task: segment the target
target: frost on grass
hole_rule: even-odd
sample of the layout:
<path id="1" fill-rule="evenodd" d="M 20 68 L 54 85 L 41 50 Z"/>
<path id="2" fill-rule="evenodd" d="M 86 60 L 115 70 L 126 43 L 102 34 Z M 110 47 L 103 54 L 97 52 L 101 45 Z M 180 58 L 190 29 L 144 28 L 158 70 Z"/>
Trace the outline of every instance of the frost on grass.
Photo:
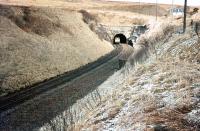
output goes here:
<path id="1" fill-rule="evenodd" d="M 157 46 L 152 46 L 154 51 L 149 53 L 150 55 L 145 63 L 137 63 L 134 68 L 129 69 L 130 65 L 126 67 L 130 70 L 128 71 L 124 69 L 120 72 L 126 75 L 125 79 L 121 85 L 116 87 L 117 89 L 112 91 L 111 95 L 107 96 L 103 102 L 94 112 L 90 112 L 89 116 L 82 124 L 82 129 L 91 130 L 200 130 L 200 122 L 199 118 L 200 114 L 199 108 L 200 108 L 199 100 L 200 88 L 200 74 L 199 55 L 200 43 L 198 43 L 196 36 L 190 37 L 191 35 L 189 31 L 184 35 L 172 34 L 168 39 L 163 42 L 164 36 L 158 36 L 153 38 L 146 35 L 143 39 L 145 43 L 144 46 L 148 47 L 149 44 L 157 42 Z M 112 115 L 110 116 L 110 111 L 113 111 Z M 165 31 L 162 31 L 164 35 Z M 149 36 L 153 36 L 150 33 Z"/>

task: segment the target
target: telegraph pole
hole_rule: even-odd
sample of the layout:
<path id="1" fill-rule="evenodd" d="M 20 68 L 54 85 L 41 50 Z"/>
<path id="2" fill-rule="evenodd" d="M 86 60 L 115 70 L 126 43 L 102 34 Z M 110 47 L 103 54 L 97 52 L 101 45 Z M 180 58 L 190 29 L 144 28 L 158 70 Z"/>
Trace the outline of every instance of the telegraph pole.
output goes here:
<path id="1" fill-rule="evenodd" d="M 187 13 L 186 15 L 187 11 L 187 0 L 185 0 L 184 7 L 184 13 L 183 26 L 183 33 L 185 33 L 186 29 L 186 19 Z"/>

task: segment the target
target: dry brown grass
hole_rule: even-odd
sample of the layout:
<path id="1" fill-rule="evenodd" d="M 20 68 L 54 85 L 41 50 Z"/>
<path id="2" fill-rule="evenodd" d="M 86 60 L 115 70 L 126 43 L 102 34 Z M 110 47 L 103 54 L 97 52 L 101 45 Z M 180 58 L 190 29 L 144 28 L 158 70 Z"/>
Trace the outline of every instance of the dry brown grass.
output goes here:
<path id="1" fill-rule="evenodd" d="M 192 89 L 190 88 L 192 84 L 197 83 L 199 82 L 200 76 L 198 70 L 200 67 L 198 64 L 193 64 L 180 60 L 174 61 L 172 57 L 167 60 L 162 60 L 155 63 L 154 70 L 159 70 L 160 74 L 164 73 L 166 75 L 157 76 L 163 78 L 159 78 L 152 82 L 159 83 L 161 87 L 162 85 L 162 90 L 155 90 L 155 93 L 161 93 L 172 90 L 171 92 L 176 92 L 176 96 L 179 102 L 172 108 L 167 108 L 167 107 L 160 111 L 156 111 L 157 106 L 154 106 L 153 110 L 151 110 L 146 119 L 147 125 L 158 124 L 162 124 L 167 125 L 168 128 L 178 130 L 194 130 L 195 128 L 186 121 L 185 118 L 186 114 L 190 112 L 195 106 L 192 101 Z M 148 103 L 144 106 L 149 108 L 150 104 Z M 185 94 L 185 96 L 182 95 Z"/>
<path id="2" fill-rule="evenodd" d="M 152 53 L 156 54 L 156 52 L 155 48 L 158 44 L 163 42 L 164 41 L 168 39 L 172 32 L 174 32 L 174 25 L 172 24 L 161 22 L 154 22 L 151 24 L 150 31 L 141 36 L 140 37 L 137 41 L 136 45 L 134 46 L 135 50 L 133 54 L 129 58 L 129 63 L 132 67 L 133 66 L 138 63 L 140 63 L 144 61 L 149 57 L 150 57 L 150 53 Z"/>
<path id="3" fill-rule="evenodd" d="M 192 18 L 194 21 L 198 21 L 199 23 L 200 19 L 200 13 L 197 13 L 193 15 Z"/>
<path id="4" fill-rule="evenodd" d="M 124 12 L 120 10 L 116 11 L 110 10 L 101 10 L 103 11 L 97 10 L 89 10 L 89 13 L 96 17 L 96 18 L 98 21 L 100 23 L 104 25 L 113 26 L 125 26 L 140 25 L 147 24 L 150 19 L 155 19 L 151 16 L 150 16 L 139 14 L 136 12 Z"/>
<path id="5" fill-rule="evenodd" d="M 122 4 L 118 4 L 118 6 L 114 5 L 108 5 L 110 6 L 101 7 L 105 10 L 114 10 L 119 11 L 119 10 L 121 11 L 132 12 L 141 14 L 146 15 L 155 16 L 156 14 L 156 8 L 154 4 L 148 4 L 142 3 L 140 7 L 138 3 L 130 4 L 132 3 L 124 3 L 126 4 L 120 3 Z M 156 15 L 161 16 L 168 15 L 167 9 L 162 7 L 163 6 L 158 6 L 158 14 Z M 112 3 L 115 4 L 117 3 Z"/>
<path id="6" fill-rule="evenodd" d="M 96 126 L 100 130 L 107 127 L 111 127 L 106 123 L 112 123 L 111 129 L 142 130 L 155 130 L 159 128 L 161 130 L 181 130 L 185 131 L 190 130 L 199 130 L 199 121 L 195 121 L 195 124 L 188 119 L 188 114 L 194 110 L 198 109 L 199 97 L 198 98 L 199 90 L 198 85 L 200 78 L 200 66 L 198 61 L 199 51 L 199 44 L 196 40 L 196 37 L 192 38 L 188 32 L 184 35 L 172 35 L 168 41 L 161 42 L 167 34 L 173 32 L 173 26 L 167 24 L 156 29 L 149 34 L 143 37 L 138 43 L 139 46 L 143 45 L 143 47 L 150 48 L 149 46 L 154 46 L 159 43 L 160 49 L 163 45 L 166 49 L 161 50 L 162 54 L 157 55 L 157 58 L 150 58 L 150 63 L 136 65 L 134 69 L 130 71 L 123 84 L 118 86 L 116 90 L 113 91 L 112 95 L 107 97 L 105 101 L 95 113 L 100 115 L 100 117 L 105 115 L 103 111 L 107 111 L 107 107 L 116 103 L 124 102 L 119 113 L 115 115 L 112 120 L 101 120 Z M 82 126 L 83 129 L 92 129 L 92 122 L 97 119 L 91 114 Z M 177 50 L 178 53 L 175 56 L 171 50 Z M 158 48 L 155 48 L 153 53 L 157 53 Z M 137 57 L 142 57 L 139 53 Z M 165 127 L 158 127 L 163 125 Z"/>
<path id="7" fill-rule="evenodd" d="M 113 96 L 107 99 L 108 103 L 115 103 L 119 100 L 120 102 L 125 101 L 125 106 L 120 108 L 122 108 L 113 121 L 106 120 L 97 124 L 98 129 L 102 129 L 102 126 L 106 127 L 109 122 L 113 123 L 118 129 L 137 130 L 152 130 L 161 129 L 159 126 L 165 125 L 162 129 L 171 130 L 198 130 L 200 123 L 196 122 L 195 124 L 191 122 L 193 120 L 188 120 L 187 115 L 191 112 L 197 108 L 199 90 L 194 85 L 199 83 L 200 77 L 199 52 L 199 44 L 196 37 L 192 38 L 190 33 L 188 31 L 185 35 L 173 36 L 166 42 L 166 36 L 174 31 L 173 26 L 166 24 L 167 25 L 157 26 L 160 28 L 152 28 L 156 30 L 154 30 L 149 34 L 144 35 L 138 42 L 139 50 L 141 53 L 146 51 L 141 49 L 149 48 L 150 49 L 156 45 L 160 44 L 159 46 L 163 46 L 167 49 L 161 50 L 162 54 L 157 55 L 157 59 L 153 59 L 151 63 L 142 64 L 135 66 L 134 70 L 127 76 L 124 84 L 122 87 L 118 87 L 116 92 L 113 92 Z M 140 53 L 136 53 L 134 57 L 140 58 L 142 56 Z M 157 48 L 153 49 L 153 53 L 157 54 Z M 90 120 L 96 119 L 92 117 L 85 124 L 87 125 Z M 87 129 L 91 129 L 89 124 L 88 127 L 81 127 Z M 150 57 L 152 55 L 146 54 Z M 177 51 L 176 55 L 173 54 Z M 166 47 L 167 44 L 170 47 Z"/>
<path id="8" fill-rule="evenodd" d="M 182 46 L 183 42 L 191 38 L 184 34 L 183 36 L 176 40 L 171 45 L 171 49 L 181 49 L 180 53 L 175 56 L 170 54 L 172 52 L 168 50 L 164 56 L 158 56 L 158 60 L 153 64 L 145 68 L 145 72 L 143 67 L 143 73 L 140 74 L 141 75 L 144 73 L 155 72 L 155 73 L 152 77 L 153 81 L 151 82 L 155 85 L 159 84 L 157 89 L 154 92 L 159 94 L 165 92 L 175 92 L 176 98 L 171 98 L 173 103 L 174 100 L 178 102 L 170 108 L 165 107 L 164 109 L 157 111 L 157 107 L 150 103 L 160 100 L 152 99 L 145 104 L 144 105 L 147 111 L 146 118 L 147 125 L 151 125 L 162 124 L 167 125 L 168 129 L 173 130 L 198 130 L 198 125 L 195 126 L 187 121 L 185 118 L 188 113 L 195 109 L 196 105 L 192 100 L 192 96 L 198 92 L 194 91 L 191 87 L 194 83 L 198 83 L 200 79 L 200 66 L 198 62 L 199 50 L 199 43 L 197 42 L 190 46 Z M 153 76 L 158 73 L 161 75 L 156 75 L 156 77 Z M 171 101 L 169 98 L 169 103 Z"/>
<path id="9" fill-rule="evenodd" d="M 72 70 L 95 60 L 101 56 L 107 53 L 114 48 L 108 43 L 101 41 L 96 34 L 92 32 L 84 22 L 83 22 L 81 14 L 71 11 L 65 11 L 61 9 L 49 8 L 32 8 L 1 6 L 0 9 L 0 56 L 0 85 L 1 91 L 5 92 L 5 93 L 14 91 L 32 84 L 36 82 L 42 81 L 49 78 L 70 70 Z"/>
<path id="10" fill-rule="evenodd" d="M 134 117 L 135 115 L 132 116 L 133 120 L 141 122 L 141 121 L 146 123 L 146 125 L 165 125 L 167 130 L 198 130 L 197 125 L 195 126 L 186 120 L 187 113 L 191 112 L 195 108 L 197 103 L 193 102 L 193 98 L 194 94 L 199 94 L 191 87 L 194 83 L 198 83 L 200 79 L 200 75 L 199 68 L 200 70 L 200 65 L 195 62 L 187 61 L 187 58 L 183 60 L 178 58 L 179 57 L 168 56 L 168 58 L 164 57 L 159 59 L 152 64 L 148 65 L 144 67 L 144 65 L 139 65 L 139 68 L 136 69 L 133 74 L 131 80 L 129 79 L 131 87 L 135 88 L 136 87 L 142 88 L 140 93 L 146 93 L 142 95 L 136 95 L 131 98 L 136 98 L 135 102 L 139 103 L 137 106 L 143 111 L 142 115 L 144 116 L 142 120 L 138 120 L 138 119 Z M 155 93 L 149 93 L 148 86 L 144 86 L 148 89 L 142 89 L 143 85 L 147 85 L 149 84 L 154 85 L 152 91 Z M 163 96 L 161 95 L 165 93 L 164 97 L 169 97 L 166 104 L 161 105 L 163 97 L 158 97 L 159 95 Z M 170 93 L 174 94 L 174 97 L 170 98 Z M 155 129 L 157 127 L 149 128 L 148 126 L 147 130 L 151 129 Z M 141 79 L 144 77 L 146 79 Z M 140 76 L 140 78 L 137 77 Z"/>

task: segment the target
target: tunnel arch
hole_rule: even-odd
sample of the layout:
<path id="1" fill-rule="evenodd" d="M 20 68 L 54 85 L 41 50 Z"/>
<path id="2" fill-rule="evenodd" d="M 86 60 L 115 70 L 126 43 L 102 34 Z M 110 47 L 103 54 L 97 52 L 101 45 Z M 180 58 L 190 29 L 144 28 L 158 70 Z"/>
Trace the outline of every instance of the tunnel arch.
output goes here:
<path id="1" fill-rule="evenodd" d="M 122 44 L 126 44 L 127 43 L 127 39 L 125 35 L 120 33 L 121 34 L 116 34 L 113 39 L 113 44 L 116 45 L 121 43 Z"/>

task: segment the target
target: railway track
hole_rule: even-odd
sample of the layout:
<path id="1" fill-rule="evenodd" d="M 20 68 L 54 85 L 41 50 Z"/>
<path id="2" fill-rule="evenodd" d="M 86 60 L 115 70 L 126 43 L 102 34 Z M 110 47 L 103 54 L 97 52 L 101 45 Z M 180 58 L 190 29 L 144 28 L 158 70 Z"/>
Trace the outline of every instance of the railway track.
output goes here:
<path id="1" fill-rule="evenodd" d="M 117 56 L 122 49 L 120 47 L 114 50 L 110 53 L 100 58 L 96 61 L 88 64 L 75 70 L 67 72 L 61 75 L 49 79 L 26 88 L 18 92 L 0 98 L 0 114 L 3 112 L 15 107 L 16 106 L 21 104 L 39 95 L 48 91 L 56 88 L 61 85 L 73 80 L 76 78 L 81 76 L 86 73 L 91 71 L 112 59 Z"/>

